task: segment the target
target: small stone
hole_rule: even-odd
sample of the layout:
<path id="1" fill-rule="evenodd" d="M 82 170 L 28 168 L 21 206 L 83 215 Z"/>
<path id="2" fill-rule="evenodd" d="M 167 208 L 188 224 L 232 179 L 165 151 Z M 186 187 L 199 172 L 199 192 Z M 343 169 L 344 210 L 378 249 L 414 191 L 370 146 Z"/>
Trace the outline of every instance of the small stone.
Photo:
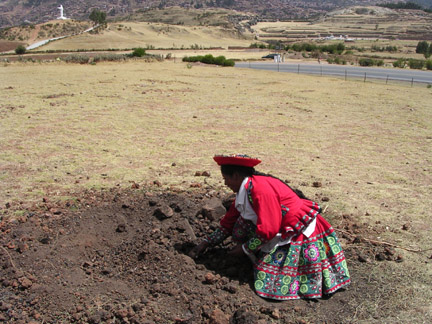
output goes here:
<path id="1" fill-rule="evenodd" d="M 322 187 L 322 183 L 317 181 L 315 182 L 313 182 L 313 187 L 317 188 Z"/>
<path id="2" fill-rule="evenodd" d="M 272 312 L 270 316 L 275 319 L 279 319 L 280 317 L 280 312 L 278 308 L 275 308 Z"/>
<path id="3" fill-rule="evenodd" d="M 31 287 L 32 285 L 32 281 L 26 277 L 23 277 L 18 280 L 22 287 L 22 288 L 26 289 Z"/>
<path id="4" fill-rule="evenodd" d="M 121 233 L 126 232 L 126 225 L 124 224 L 119 224 L 116 229 L 116 232 Z"/>
<path id="5" fill-rule="evenodd" d="M 207 273 L 205 276 L 205 283 L 209 284 L 213 284 L 217 282 L 217 277 L 211 273 Z"/>
<path id="6" fill-rule="evenodd" d="M 330 199 L 331 198 L 325 196 L 320 199 L 324 202 L 328 202 Z"/>
<path id="7" fill-rule="evenodd" d="M 237 289 L 238 290 L 236 286 L 233 284 L 228 284 L 230 285 L 226 285 L 224 288 L 224 290 L 228 291 L 229 293 L 233 294 L 237 293 Z"/>
<path id="8" fill-rule="evenodd" d="M 128 310 L 126 309 L 120 309 L 116 311 L 116 316 L 122 319 L 127 318 L 128 314 Z"/>
<path id="9" fill-rule="evenodd" d="M 51 240 L 49 237 L 44 237 L 40 239 L 39 242 L 43 244 L 49 244 Z"/>
<path id="10" fill-rule="evenodd" d="M 220 219 L 226 212 L 226 209 L 223 204 L 221 200 L 217 198 L 211 198 L 211 199 L 207 201 L 200 212 L 204 217 L 205 218 L 211 220 L 211 221 Z"/>
<path id="11" fill-rule="evenodd" d="M 61 210 L 60 210 L 56 208 L 52 208 L 51 207 L 50 212 L 55 215 L 60 215 L 62 213 Z"/>
<path id="12" fill-rule="evenodd" d="M 20 243 L 18 246 L 17 251 L 20 253 L 22 253 L 28 250 L 29 248 L 29 246 L 25 243 Z"/>
<path id="13" fill-rule="evenodd" d="M 153 214 L 153 216 L 154 216 L 160 220 L 164 220 L 170 218 L 174 215 L 174 211 L 168 206 L 163 206 L 156 209 L 155 210 Z"/>
<path id="14" fill-rule="evenodd" d="M 209 322 L 209 324 L 228 324 L 229 322 L 229 318 L 223 311 L 219 309 L 215 309 L 210 315 Z"/>
<path id="15" fill-rule="evenodd" d="M 378 261 L 383 261 L 387 259 L 385 254 L 381 252 L 379 253 L 375 256 Z"/>
<path id="16" fill-rule="evenodd" d="M 4 312 L 8 311 L 11 307 L 12 309 L 12 305 L 4 302 L 3 301 L 0 305 L 0 310 Z"/>
<path id="17" fill-rule="evenodd" d="M 367 256 L 363 255 L 359 255 L 358 257 L 358 261 L 365 263 L 370 263 L 370 260 Z"/>

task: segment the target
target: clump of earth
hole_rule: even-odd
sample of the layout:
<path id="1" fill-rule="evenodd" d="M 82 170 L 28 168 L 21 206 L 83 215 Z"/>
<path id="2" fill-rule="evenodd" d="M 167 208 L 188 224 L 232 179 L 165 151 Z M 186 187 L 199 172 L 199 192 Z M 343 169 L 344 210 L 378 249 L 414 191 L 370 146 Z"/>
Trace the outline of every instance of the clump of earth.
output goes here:
<path id="1" fill-rule="evenodd" d="M 254 294 L 252 265 L 247 257 L 231 258 L 226 253 L 232 244 L 229 239 L 221 246 L 210 249 L 196 260 L 187 256 L 190 249 L 217 226 L 220 218 L 233 197 L 210 190 L 198 189 L 193 192 L 154 192 L 136 188 L 84 192 L 76 199 L 53 204 L 48 197 L 33 207 L 22 211 L 21 216 L 0 222 L 0 322 L 11 323 L 246 323 L 342 323 L 354 313 L 356 304 L 351 302 L 370 288 L 356 281 L 356 266 L 376 260 L 401 261 L 395 251 L 385 247 L 374 247 L 368 250 L 355 248 L 357 244 L 366 245 L 359 237 L 367 229 L 356 223 L 350 215 L 339 217 L 328 215 L 342 231 L 339 235 L 346 253 L 355 288 L 350 287 L 328 298 L 317 300 L 301 300 L 280 302 L 262 299 Z"/>

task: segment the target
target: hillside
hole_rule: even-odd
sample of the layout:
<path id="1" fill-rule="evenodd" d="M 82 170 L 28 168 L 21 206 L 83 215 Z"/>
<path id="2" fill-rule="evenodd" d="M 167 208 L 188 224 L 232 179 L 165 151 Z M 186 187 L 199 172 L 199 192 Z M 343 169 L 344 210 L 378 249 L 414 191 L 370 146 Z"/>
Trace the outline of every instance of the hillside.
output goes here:
<path id="1" fill-rule="evenodd" d="M 90 2 L 83 0 L 65 0 L 61 1 L 53 0 L 5 0 L 0 2 L 0 28 L 20 25 L 26 22 L 34 24 L 46 22 L 59 16 L 58 5 L 62 4 L 64 8 L 64 16 L 78 20 L 87 19 L 93 9 L 98 9 L 107 13 L 109 19 L 120 18 L 139 12 L 144 12 L 151 9 L 176 6 L 193 9 L 223 8 L 244 12 L 249 12 L 259 15 L 260 19 L 294 19 L 315 17 L 329 11 L 344 7 L 356 5 L 370 5 L 378 3 L 398 2 L 400 0 L 325 0 L 321 1 L 315 0 L 243 0 L 238 1 L 230 0 L 194 0 L 190 1 L 182 0 L 94 0 Z"/>
<path id="2" fill-rule="evenodd" d="M 403 40 L 432 40 L 432 14 L 417 10 L 394 10 L 386 8 L 370 6 L 371 7 L 353 7 L 336 10 L 328 13 L 314 20 L 301 22 L 261 22 L 253 27 L 261 41 L 286 41 L 310 38 L 318 39 L 332 35 L 336 37 L 348 35 L 352 39 L 383 39 L 394 40 L 398 39 Z"/>

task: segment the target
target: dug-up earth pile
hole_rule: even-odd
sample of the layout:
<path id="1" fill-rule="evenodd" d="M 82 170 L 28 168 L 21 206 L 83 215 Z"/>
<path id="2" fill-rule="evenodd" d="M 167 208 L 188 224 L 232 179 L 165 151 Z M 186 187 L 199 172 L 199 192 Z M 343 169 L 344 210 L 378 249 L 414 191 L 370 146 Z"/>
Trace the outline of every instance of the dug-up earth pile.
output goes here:
<path id="1" fill-rule="evenodd" d="M 117 188 L 112 190 L 86 191 L 80 198 L 55 204 L 48 197 L 20 216 L 0 223 L 0 322 L 11 323 L 262 323 L 352 323 L 353 316 L 362 317 L 359 301 L 368 294 L 370 287 L 359 275 L 374 262 L 393 263 L 405 261 L 397 252 L 389 247 L 370 244 L 358 238 L 367 234 L 361 224 L 356 224 L 350 214 L 332 218 L 332 223 L 343 231 L 339 235 L 346 252 L 354 284 L 327 299 L 274 302 L 262 299 L 255 295 L 252 283 L 253 277 L 252 266 L 247 258 L 229 258 L 225 251 L 233 244 L 228 241 L 222 246 L 212 249 L 195 261 L 186 254 L 202 237 L 216 227 L 232 197 L 212 190 L 197 189 L 193 192 L 163 192 Z"/>

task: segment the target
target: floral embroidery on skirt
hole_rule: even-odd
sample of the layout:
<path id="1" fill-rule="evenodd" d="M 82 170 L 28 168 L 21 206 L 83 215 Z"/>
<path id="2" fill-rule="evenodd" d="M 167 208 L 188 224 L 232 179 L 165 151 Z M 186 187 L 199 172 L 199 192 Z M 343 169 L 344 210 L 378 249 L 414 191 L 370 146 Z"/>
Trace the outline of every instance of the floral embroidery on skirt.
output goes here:
<path id="1" fill-rule="evenodd" d="M 290 244 L 278 247 L 269 253 L 260 252 L 258 256 L 258 262 L 254 265 L 255 289 L 259 296 L 267 298 L 281 300 L 305 298 L 321 298 L 323 294 L 330 294 L 350 283 L 350 278 L 345 257 L 340 244 L 332 227 L 317 235 L 306 238 L 302 235 L 299 236 L 305 240 L 295 240 Z"/>

